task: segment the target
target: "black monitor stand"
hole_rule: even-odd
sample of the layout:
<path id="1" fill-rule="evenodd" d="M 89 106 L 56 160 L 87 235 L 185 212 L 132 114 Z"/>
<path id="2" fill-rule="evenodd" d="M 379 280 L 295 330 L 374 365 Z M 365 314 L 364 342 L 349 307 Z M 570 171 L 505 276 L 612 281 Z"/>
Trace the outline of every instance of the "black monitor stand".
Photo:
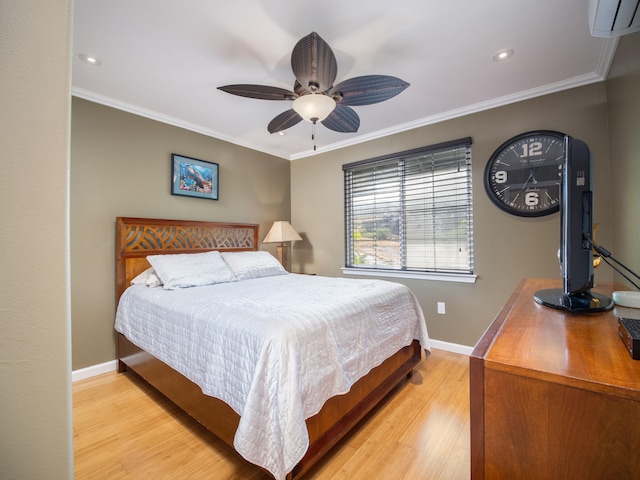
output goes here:
<path id="1" fill-rule="evenodd" d="M 534 296 L 534 300 L 538 303 L 545 306 L 575 313 L 592 313 L 610 310 L 614 305 L 613 300 L 607 296 L 593 292 L 589 290 L 585 292 L 567 294 L 562 288 L 555 288 L 537 291 Z"/>

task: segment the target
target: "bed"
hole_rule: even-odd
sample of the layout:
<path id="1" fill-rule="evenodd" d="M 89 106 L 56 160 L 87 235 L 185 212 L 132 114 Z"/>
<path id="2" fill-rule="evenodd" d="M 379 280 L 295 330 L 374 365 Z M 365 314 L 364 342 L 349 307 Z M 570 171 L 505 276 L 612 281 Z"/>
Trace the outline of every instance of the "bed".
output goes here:
<path id="1" fill-rule="evenodd" d="M 118 307 L 116 320 L 118 371 L 132 370 L 247 459 L 268 471 L 277 479 L 293 480 L 302 476 L 395 387 L 403 382 L 430 348 L 423 316 L 415 297 L 403 286 L 389 282 L 344 279 L 291 274 L 284 271 L 261 278 L 245 277 L 230 260 L 269 256 L 258 250 L 258 225 L 248 224 L 167 220 L 118 217 L 116 221 L 116 288 Z M 179 258 L 180 254 L 223 257 L 235 270 L 234 280 L 188 288 L 149 288 L 146 283 L 131 285 L 132 280 L 141 278 L 151 271 L 148 256 L 158 271 L 164 268 L 157 260 Z M 379 327 L 368 326 L 357 333 L 349 332 L 340 349 L 324 343 L 320 331 L 336 336 L 335 329 L 346 329 L 360 317 L 370 317 L 375 314 L 352 306 L 340 306 L 352 285 L 367 295 L 389 299 L 376 306 Z M 348 348 L 354 344 L 369 345 L 361 339 L 375 329 L 388 333 L 389 341 L 375 348 Z M 395 316 L 415 317 L 413 331 L 402 331 Z M 185 324 L 197 331 L 185 340 L 170 340 L 185 330 Z M 246 345 L 237 340 L 243 330 L 257 332 Z M 219 333 L 201 333 L 213 317 Z M 139 326 L 124 326 L 124 317 L 141 318 Z M 169 310 L 179 304 L 170 314 L 155 305 L 167 299 Z M 301 320 L 293 318 L 308 305 L 312 308 Z M 409 298 L 396 308 L 389 310 L 396 298 Z M 294 335 L 288 327 L 295 321 L 302 330 Z M 310 376 L 319 365 L 322 382 Z M 194 344 L 194 337 L 206 339 L 204 348 Z M 345 354 L 357 350 L 365 359 Z M 149 333 L 157 324 L 164 333 Z M 211 358 L 220 359 L 220 366 L 212 366 Z M 364 296 L 358 301 L 363 305 L 371 301 Z M 228 322 L 232 309 L 237 318 Z M 282 365 L 286 366 L 285 373 L 275 370 Z M 293 384 L 288 379 L 298 377 L 300 382 Z M 199 303 L 205 297 L 215 303 Z M 328 368 L 335 360 L 337 368 Z"/>

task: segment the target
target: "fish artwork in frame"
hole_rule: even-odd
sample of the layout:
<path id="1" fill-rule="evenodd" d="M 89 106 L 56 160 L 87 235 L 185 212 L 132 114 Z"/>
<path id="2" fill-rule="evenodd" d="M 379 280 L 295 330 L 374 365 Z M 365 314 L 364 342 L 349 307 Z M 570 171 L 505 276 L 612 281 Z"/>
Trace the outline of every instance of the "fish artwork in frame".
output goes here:
<path id="1" fill-rule="evenodd" d="M 215 200 L 219 200 L 219 166 L 217 163 L 209 162 L 173 153 L 171 164 L 171 194 L 185 196 Z"/>

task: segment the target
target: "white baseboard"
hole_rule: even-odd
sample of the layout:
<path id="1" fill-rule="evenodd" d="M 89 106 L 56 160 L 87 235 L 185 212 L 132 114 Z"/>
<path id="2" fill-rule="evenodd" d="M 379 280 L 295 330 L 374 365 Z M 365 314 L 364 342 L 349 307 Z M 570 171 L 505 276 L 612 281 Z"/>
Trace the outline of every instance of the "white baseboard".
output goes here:
<path id="1" fill-rule="evenodd" d="M 117 369 L 117 360 L 107 362 L 73 371 L 72 372 L 72 382 L 78 381 L 102 374 L 114 371 Z M 473 350 L 473 347 L 436 340 L 430 339 L 431 346 L 434 348 L 455 353 L 466 355 L 470 355 Z"/>
<path id="2" fill-rule="evenodd" d="M 436 349 L 442 350 L 465 355 L 469 356 L 472 352 L 474 348 L 467 346 L 453 343 L 430 339 L 431 346 Z"/>
<path id="3" fill-rule="evenodd" d="M 72 382 L 85 379 L 105 373 L 115 371 L 117 368 L 117 360 L 113 360 L 108 362 L 84 368 L 78 370 L 72 371 Z"/>

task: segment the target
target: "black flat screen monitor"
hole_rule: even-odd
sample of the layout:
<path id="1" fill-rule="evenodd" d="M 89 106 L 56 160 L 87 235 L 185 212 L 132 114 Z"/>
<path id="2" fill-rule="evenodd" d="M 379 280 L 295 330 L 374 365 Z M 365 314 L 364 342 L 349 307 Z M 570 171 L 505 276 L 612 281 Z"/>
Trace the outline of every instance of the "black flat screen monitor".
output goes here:
<path id="1" fill-rule="evenodd" d="M 594 276 L 591 238 L 593 227 L 593 192 L 592 159 L 589 147 L 582 141 L 565 135 L 564 142 L 564 154 L 561 187 L 561 222 L 559 257 L 563 281 L 563 288 L 537 291 L 534 297 L 536 302 L 549 307 L 580 313 L 604 311 L 614 307 L 611 298 L 592 292 Z"/>

